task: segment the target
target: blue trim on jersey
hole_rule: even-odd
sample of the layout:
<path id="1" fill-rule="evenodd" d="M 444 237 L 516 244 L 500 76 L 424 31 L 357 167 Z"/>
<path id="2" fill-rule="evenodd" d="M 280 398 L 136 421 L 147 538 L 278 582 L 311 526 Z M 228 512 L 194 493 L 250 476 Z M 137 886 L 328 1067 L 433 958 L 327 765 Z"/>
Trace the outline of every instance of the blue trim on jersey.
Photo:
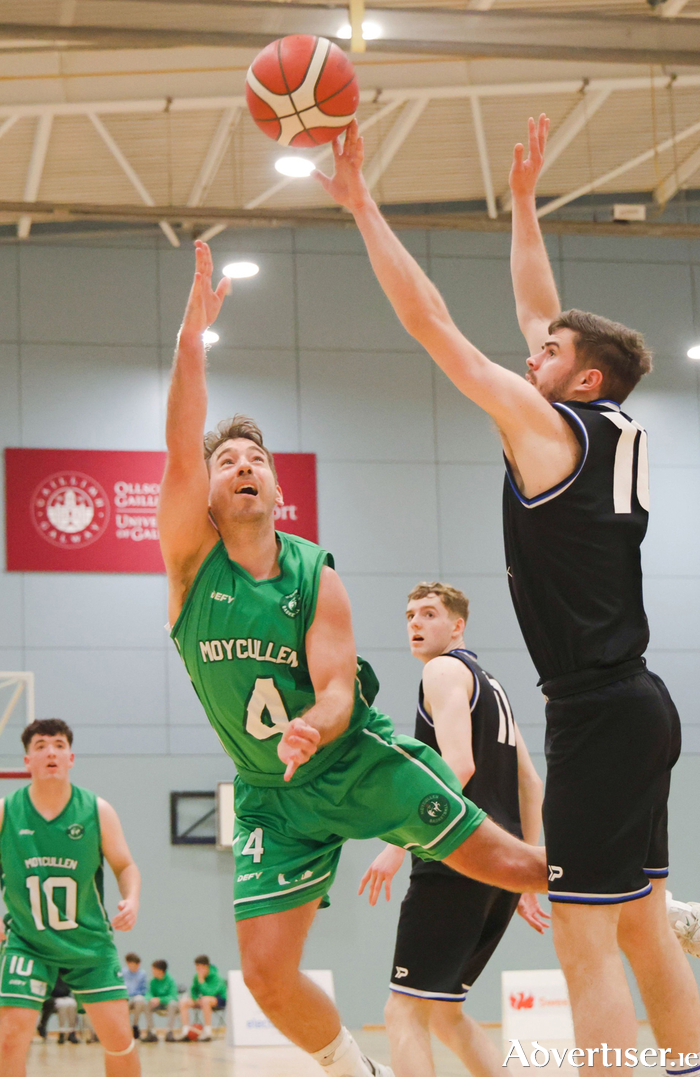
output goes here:
<path id="1" fill-rule="evenodd" d="M 432 728 L 434 728 L 434 723 L 431 718 L 427 713 L 422 705 L 421 701 L 422 691 L 419 695 L 418 710 L 421 715 L 428 725 Z M 422 688 L 422 679 L 421 681 L 421 690 Z"/>
<path id="2" fill-rule="evenodd" d="M 466 990 L 462 993 L 456 994 L 452 994 L 424 991 L 417 989 L 399 987 L 390 982 L 389 988 L 392 992 L 406 995 L 412 997 L 417 997 L 432 1001 L 462 1002 L 466 1000 L 468 991 Z"/>
<path id="3" fill-rule="evenodd" d="M 621 405 L 617 402 L 613 400 L 607 398 L 603 398 L 598 400 L 590 402 L 595 406 L 598 405 L 608 405 L 612 407 L 618 411 L 621 411 Z"/>
<path id="4" fill-rule="evenodd" d="M 560 903 L 591 904 L 597 904 L 606 905 L 623 903 L 641 898 L 651 893 L 652 886 L 650 882 L 646 887 L 632 893 L 613 895 L 591 895 L 567 893 L 548 892 L 548 897 L 551 902 Z"/>
<path id="5" fill-rule="evenodd" d="M 570 475 L 555 486 L 531 499 L 527 498 L 519 491 L 511 473 L 510 465 L 507 459 L 505 460 L 507 477 L 514 494 L 525 508 L 533 508 L 556 497 L 567 489 L 576 479 L 585 465 L 589 448 L 589 437 L 585 425 L 577 414 L 564 404 L 554 403 L 554 407 L 561 411 L 565 411 L 575 419 L 583 434 L 583 455 L 577 468 Z"/>
<path id="6" fill-rule="evenodd" d="M 686 1075 L 699 1072 L 700 1070 L 700 1065 L 687 1069 L 680 1070 L 672 1069 L 674 1070 L 667 1069 L 666 1072 L 668 1074 L 679 1075 L 679 1077 L 683 1077 L 683 1075 Z"/>
<path id="7" fill-rule="evenodd" d="M 669 869 L 667 866 L 666 868 L 656 869 L 649 869 L 645 868 L 643 869 L 645 874 L 648 878 L 667 878 L 669 874 Z"/>

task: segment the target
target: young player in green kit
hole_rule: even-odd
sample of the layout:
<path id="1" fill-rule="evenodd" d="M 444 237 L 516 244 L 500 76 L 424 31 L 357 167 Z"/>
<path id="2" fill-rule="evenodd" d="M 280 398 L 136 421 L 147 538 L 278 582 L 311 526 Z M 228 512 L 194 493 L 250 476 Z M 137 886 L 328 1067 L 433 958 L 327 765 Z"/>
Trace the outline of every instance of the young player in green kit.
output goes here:
<path id="1" fill-rule="evenodd" d="M 443 860 L 459 872 L 516 892 L 546 890 L 544 850 L 528 846 L 494 825 L 477 806 L 464 799 L 456 776 L 430 748 L 410 738 L 396 736 L 389 720 L 370 707 L 378 686 L 370 667 L 356 657 L 348 596 L 326 551 L 307 541 L 274 531 L 274 508 L 283 503 L 272 459 L 254 422 L 241 416 L 219 425 L 202 443 L 207 407 L 203 331 L 216 319 L 229 286 L 225 279 L 212 291 L 212 258 L 206 243 L 196 242 L 196 273 L 180 333 L 169 394 L 166 432 L 168 453 L 159 506 L 159 530 L 169 584 L 169 616 L 172 634 L 207 716 L 237 767 L 234 904 L 244 979 L 263 1010 L 281 1031 L 318 1061 L 329 1077 L 389 1077 L 391 1070 L 362 1056 L 329 998 L 298 970 L 304 942 L 318 907 L 326 903 L 344 840 L 379 836 L 426 859 Z"/>
<path id="2" fill-rule="evenodd" d="M 141 1070 L 130 1025 L 126 995 L 111 929 L 128 931 L 136 924 L 141 877 L 127 846 L 117 814 L 111 806 L 91 792 L 70 784 L 69 773 L 74 761 L 71 730 L 62 720 L 50 719 L 35 721 L 22 732 L 26 766 L 33 780 L 0 802 L 0 884 L 7 909 L 6 936 L 0 952 L 0 1072 L 3 1077 L 24 1077 L 26 1057 L 36 1025 L 36 1017 L 60 973 L 80 1004 L 84 1005 L 105 1052 L 106 1077 L 139 1077 Z M 118 913 L 110 923 L 102 899 L 103 857 L 113 870 L 122 896 Z"/>

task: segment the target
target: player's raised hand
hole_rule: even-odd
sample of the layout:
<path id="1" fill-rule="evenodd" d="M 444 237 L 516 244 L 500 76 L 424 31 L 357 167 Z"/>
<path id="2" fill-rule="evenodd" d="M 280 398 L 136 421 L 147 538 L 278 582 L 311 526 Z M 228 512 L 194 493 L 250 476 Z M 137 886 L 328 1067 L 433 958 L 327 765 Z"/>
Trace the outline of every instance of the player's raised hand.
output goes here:
<path id="1" fill-rule="evenodd" d="M 286 728 L 278 747 L 278 755 L 282 762 L 286 764 L 284 780 L 289 781 L 298 768 L 309 760 L 319 747 L 321 736 L 320 732 L 313 726 L 305 722 L 303 718 L 294 718 Z"/>
<path id="2" fill-rule="evenodd" d="M 542 935 L 549 926 L 550 915 L 541 908 L 537 895 L 534 892 L 521 895 L 517 908 L 518 914 L 531 926 Z"/>
<path id="3" fill-rule="evenodd" d="M 333 151 L 335 168 L 334 175 L 330 177 L 316 170 L 313 174 L 324 189 L 337 203 L 352 211 L 358 208 L 371 197 L 362 172 L 362 167 L 364 156 L 364 143 L 356 120 L 353 120 L 345 132 L 344 141 L 337 137 L 333 142 Z"/>
<path id="4" fill-rule="evenodd" d="M 514 148 L 513 160 L 509 178 L 510 187 L 513 197 L 534 196 L 537 181 L 543 164 L 550 123 L 549 118 L 542 112 L 537 123 L 531 116 L 528 121 L 528 130 L 529 152 L 527 159 L 524 158 L 524 147 L 522 143 L 518 143 Z"/>
<path id="5" fill-rule="evenodd" d="M 230 292 L 230 281 L 223 277 L 214 291 L 212 286 L 213 261 L 209 245 L 197 239 L 195 243 L 196 269 L 180 333 L 182 335 L 200 335 L 216 320 L 225 297 Z"/>
<path id="6" fill-rule="evenodd" d="M 370 865 L 361 881 L 358 894 L 362 895 L 366 886 L 369 884 L 368 896 L 370 905 L 375 906 L 381 893 L 382 884 L 385 888 L 386 900 L 390 900 L 392 879 L 402 865 L 405 855 L 405 850 L 393 845 L 388 844 Z"/>
<path id="7" fill-rule="evenodd" d="M 119 911 L 111 920 L 112 927 L 116 930 L 121 931 L 128 931 L 132 929 L 136 922 L 138 910 L 138 905 L 132 898 L 127 898 L 120 901 L 117 907 Z"/>

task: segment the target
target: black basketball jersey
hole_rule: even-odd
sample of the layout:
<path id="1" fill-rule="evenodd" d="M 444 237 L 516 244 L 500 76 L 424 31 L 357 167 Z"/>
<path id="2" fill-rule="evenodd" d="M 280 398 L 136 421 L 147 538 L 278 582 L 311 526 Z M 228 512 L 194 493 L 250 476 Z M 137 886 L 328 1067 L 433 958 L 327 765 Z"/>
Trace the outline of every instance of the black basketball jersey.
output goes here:
<path id="1" fill-rule="evenodd" d="M 514 719 L 506 693 L 500 684 L 479 666 L 476 655 L 463 648 L 451 650 L 448 655 L 465 664 L 473 672 L 474 688 L 470 703 L 472 734 L 472 750 L 476 771 L 463 790 L 465 796 L 485 811 L 492 819 L 517 837 L 522 838 L 519 807 L 517 754 Z M 416 719 L 415 738 L 431 747 L 441 755 L 433 721 L 424 706 L 423 686 L 421 681 Z M 413 872 L 453 873 L 452 869 L 439 862 L 427 862 L 413 856 Z"/>
<path id="2" fill-rule="evenodd" d="M 648 625 L 643 605 L 640 548 L 648 523 L 649 495 L 647 433 L 612 401 L 601 400 L 589 403 L 573 402 L 554 404 L 575 432 L 583 451 L 577 469 L 558 486 L 528 500 L 519 491 L 507 461 L 503 500 L 506 561 L 511 594 L 524 639 L 542 682 L 585 671 L 603 671 L 642 656 L 648 644 Z"/>

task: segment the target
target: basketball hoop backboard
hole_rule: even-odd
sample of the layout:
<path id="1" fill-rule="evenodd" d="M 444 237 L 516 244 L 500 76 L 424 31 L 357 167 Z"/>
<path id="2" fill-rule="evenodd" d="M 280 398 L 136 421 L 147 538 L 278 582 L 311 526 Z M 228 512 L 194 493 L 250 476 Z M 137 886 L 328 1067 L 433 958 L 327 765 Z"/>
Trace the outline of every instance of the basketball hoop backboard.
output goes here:
<path id="1" fill-rule="evenodd" d="M 24 725 L 29 724 L 35 719 L 34 673 L 26 671 L 0 671 L 0 735 L 1 737 L 22 698 L 24 702 Z M 0 770 L 0 778 L 21 778 L 30 776 L 23 770 Z"/>

